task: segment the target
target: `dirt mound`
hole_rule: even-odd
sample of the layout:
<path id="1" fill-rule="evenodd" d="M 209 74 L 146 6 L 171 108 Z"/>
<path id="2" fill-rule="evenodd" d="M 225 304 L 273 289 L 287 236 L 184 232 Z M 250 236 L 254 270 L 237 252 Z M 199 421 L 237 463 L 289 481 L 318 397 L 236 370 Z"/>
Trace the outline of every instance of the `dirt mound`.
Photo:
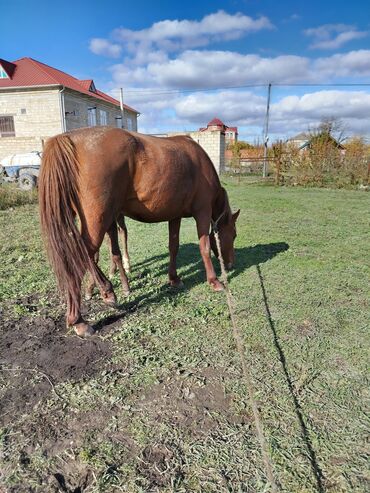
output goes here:
<path id="1" fill-rule="evenodd" d="M 54 390 L 54 386 L 60 382 L 75 381 L 90 377 L 96 374 L 110 356 L 111 352 L 109 343 L 96 337 L 87 340 L 81 339 L 71 333 L 67 334 L 64 319 L 56 320 L 44 317 L 24 317 L 17 321 L 11 320 L 2 322 L 0 334 L 0 371 L 2 411 L 0 418 L 0 425 L 4 425 L 18 416 L 28 413 L 40 401 L 46 398 Z"/>

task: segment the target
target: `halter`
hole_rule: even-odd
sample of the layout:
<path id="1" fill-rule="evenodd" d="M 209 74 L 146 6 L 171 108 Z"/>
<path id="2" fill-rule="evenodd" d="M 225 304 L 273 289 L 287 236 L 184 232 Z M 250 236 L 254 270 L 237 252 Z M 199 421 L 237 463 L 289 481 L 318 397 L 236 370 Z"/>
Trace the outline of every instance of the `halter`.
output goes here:
<path id="1" fill-rule="evenodd" d="M 216 221 L 213 221 L 211 218 L 211 230 L 213 234 L 218 233 L 218 224 L 221 218 L 224 216 L 225 212 L 224 210 L 219 217 L 218 217 Z"/>

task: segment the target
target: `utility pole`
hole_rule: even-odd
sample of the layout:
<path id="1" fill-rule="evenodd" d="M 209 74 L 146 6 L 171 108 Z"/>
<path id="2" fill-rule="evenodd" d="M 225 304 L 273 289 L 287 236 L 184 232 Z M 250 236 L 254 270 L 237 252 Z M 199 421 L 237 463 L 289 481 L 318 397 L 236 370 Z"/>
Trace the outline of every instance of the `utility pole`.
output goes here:
<path id="1" fill-rule="evenodd" d="M 269 83 L 268 86 L 268 92 L 267 103 L 265 120 L 264 129 L 264 151 L 263 172 L 263 178 L 267 178 L 267 148 L 268 142 L 269 136 L 268 138 L 269 120 L 270 105 L 271 91 L 271 83 Z"/>
<path id="2" fill-rule="evenodd" d="M 120 88 L 120 100 L 121 118 L 121 127 L 123 130 L 124 126 L 124 121 L 125 114 L 124 114 L 123 97 L 123 90 L 124 89 Z"/>

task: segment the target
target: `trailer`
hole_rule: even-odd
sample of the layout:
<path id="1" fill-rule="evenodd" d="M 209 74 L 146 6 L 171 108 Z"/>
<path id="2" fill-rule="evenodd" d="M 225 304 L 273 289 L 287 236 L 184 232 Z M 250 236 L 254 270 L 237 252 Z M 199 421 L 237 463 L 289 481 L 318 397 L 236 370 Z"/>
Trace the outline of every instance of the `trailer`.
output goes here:
<path id="1" fill-rule="evenodd" d="M 33 151 L 33 152 L 21 154 L 15 154 L 7 156 L 0 161 L 0 181 L 9 182 L 14 182 L 18 183 L 20 188 L 24 190 L 30 190 L 36 187 L 40 169 L 42 153 L 38 151 Z"/>

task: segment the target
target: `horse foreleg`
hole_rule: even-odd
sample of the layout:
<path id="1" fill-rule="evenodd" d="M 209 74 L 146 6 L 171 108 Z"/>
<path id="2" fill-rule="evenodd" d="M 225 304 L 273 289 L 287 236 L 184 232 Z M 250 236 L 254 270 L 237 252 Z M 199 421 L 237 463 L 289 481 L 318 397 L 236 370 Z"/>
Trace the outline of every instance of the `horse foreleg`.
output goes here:
<path id="1" fill-rule="evenodd" d="M 111 249 L 111 258 L 114 265 L 118 267 L 119 271 L 124 294 L 125 296 L 129 295 L 130 291 L 128 281 L 125 270 L 122 263 L 122 257 L 119 245 L 118 237 L 117 224 L 114 222 L 111 227 L 107 232 L 109 236 Z"/>
<path id="2" fill-rule="evenodd" d="M 209 234 L 211 218 L 211 214 L 201 214 L 195 217 L 196 222 L 199 241 L 200 252 L 205 267 L 207 279 L 208 283 L 214 291 L 222 291 L 224 288 L 222 283 L 217 279 L 215 271 L 212 263 L 211 256 L 211 251 Z"/>
<path id="3" fill-rule="evenodd" d="M 130 268 L 130 260 L 128 250 L 128 233 L 127 228 L 125 222 L 125 216 L 121 215 L 117 217 L 117 222 L 119 226 L 119 229 L 122 240 L 123 252 L 123 262 L 124 270 L 129 273 L 131 269 Z"/>
<path id="4" fill-rule="evenodd" d="M 179 247 L 179 234 L 181 222 L 181 218 L 169 221 L 169 249 L 170 259 L 168 272 L 169 278 L 169 284 L 174 287 L 179 287 L 183 285 L 182 281 L 177 274 L 176 262 L 176 258 L 178 253 Z"/>

